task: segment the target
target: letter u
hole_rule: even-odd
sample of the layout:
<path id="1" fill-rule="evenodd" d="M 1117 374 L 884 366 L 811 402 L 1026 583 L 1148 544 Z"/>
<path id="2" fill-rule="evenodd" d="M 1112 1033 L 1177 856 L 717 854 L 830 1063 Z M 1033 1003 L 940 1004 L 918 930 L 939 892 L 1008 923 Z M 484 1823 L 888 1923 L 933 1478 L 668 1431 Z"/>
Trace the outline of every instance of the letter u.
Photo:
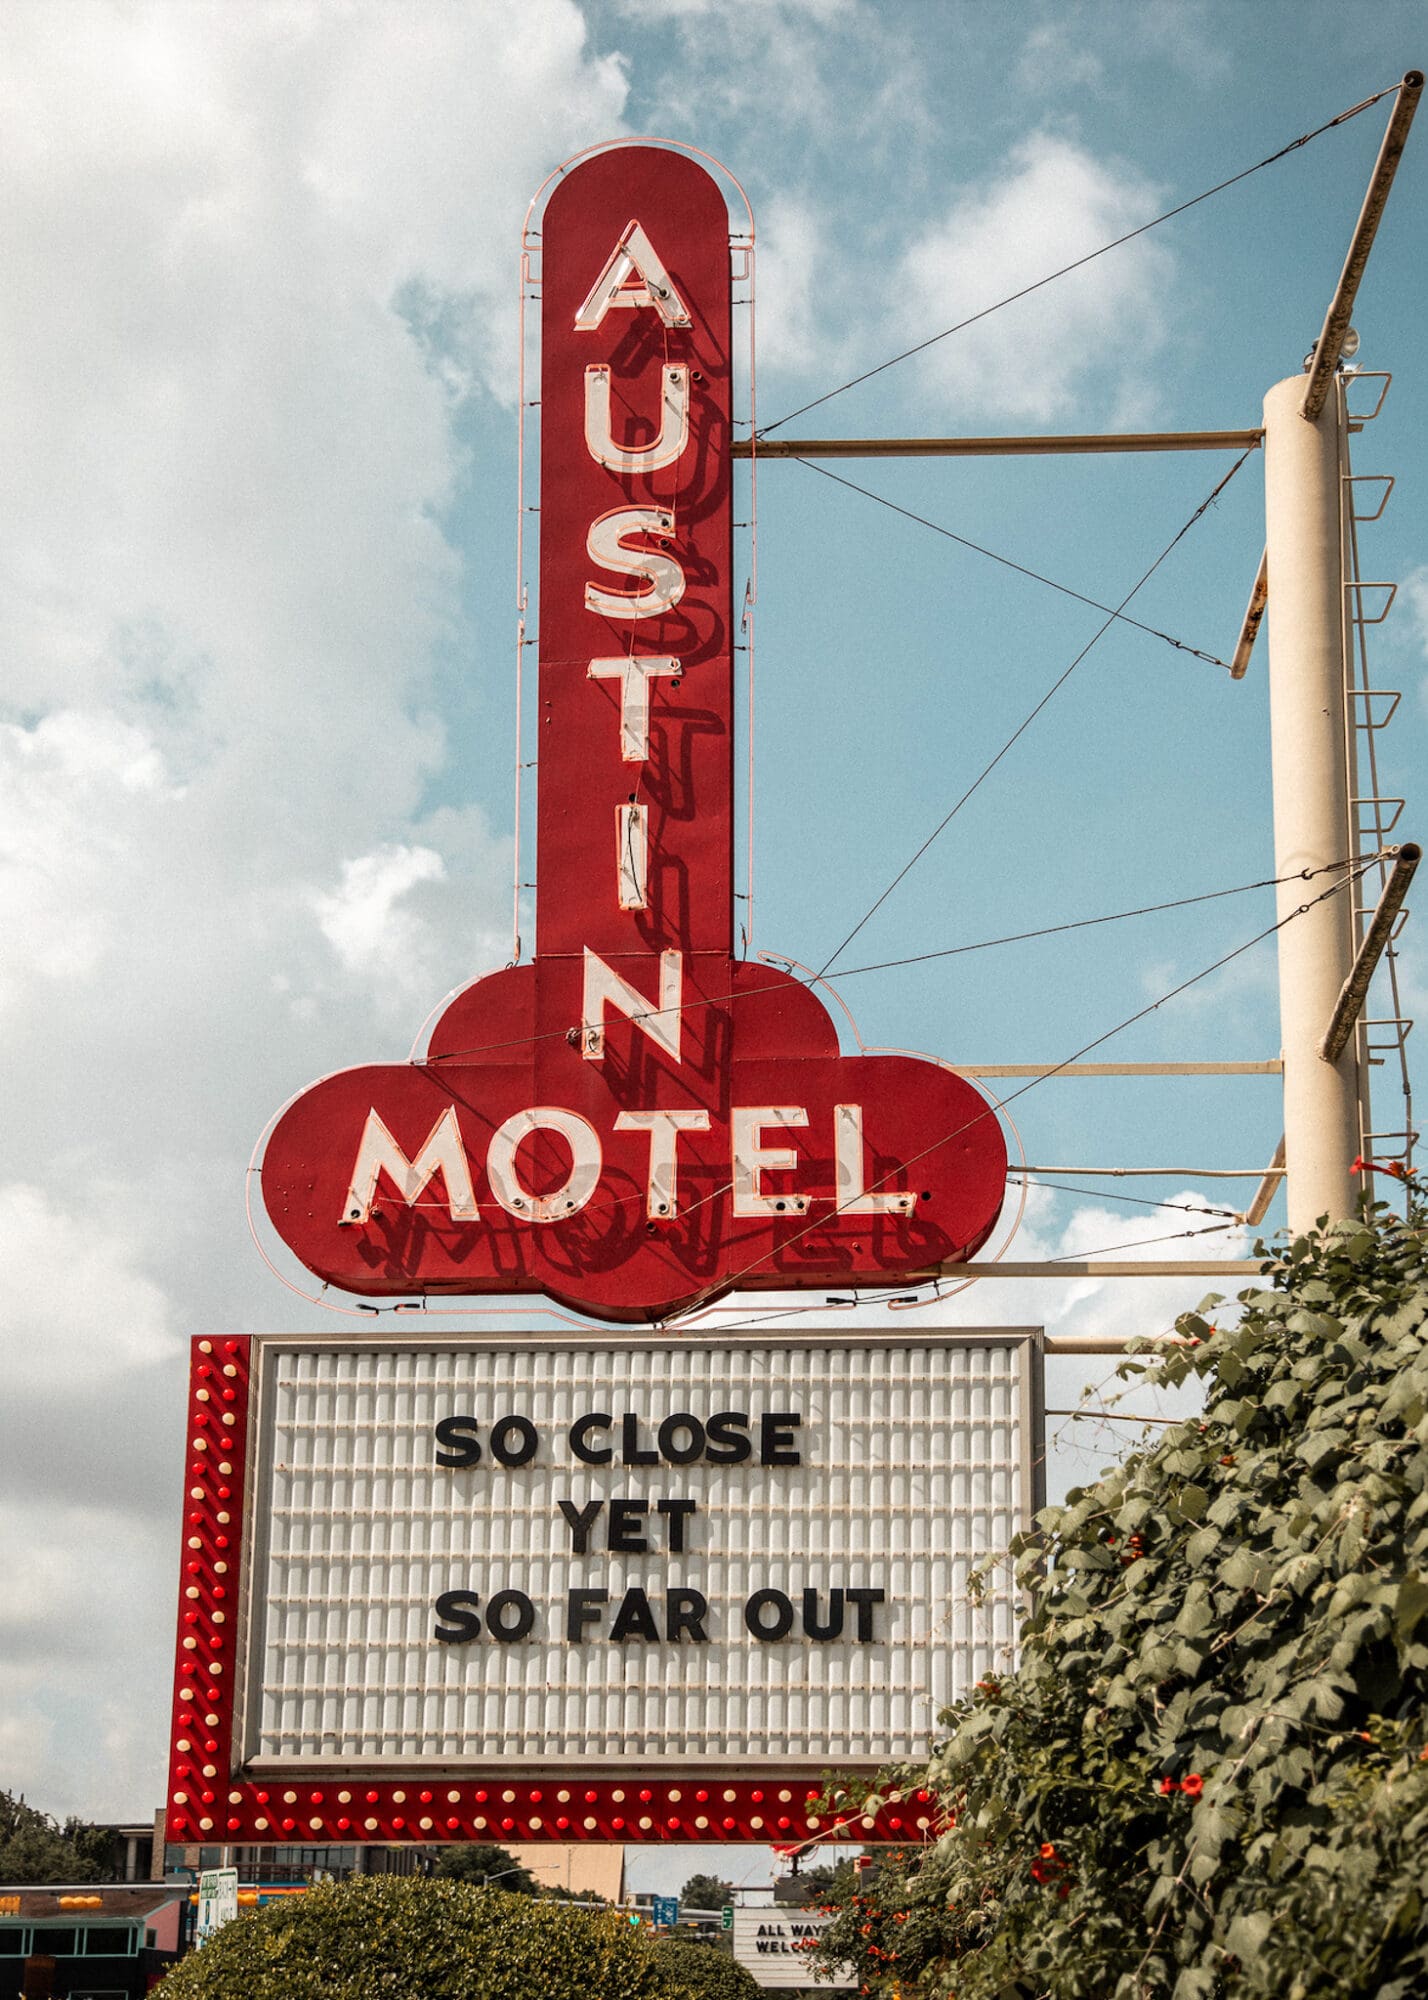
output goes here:
<path id="1" fill-rule="evenodd" d="M 592 364 L 585 369 L 585 440 L 591 456 L 602 466 L 620 473 L 649 473 L 672 464 L 682 455 L 688 442 L 690 374 L 688 363 L 663 366 L 659 433 L 652 442 L 637 446 L 618 446 L 613 439 L 611 417 L 611 368 L 605 364 Z"/>

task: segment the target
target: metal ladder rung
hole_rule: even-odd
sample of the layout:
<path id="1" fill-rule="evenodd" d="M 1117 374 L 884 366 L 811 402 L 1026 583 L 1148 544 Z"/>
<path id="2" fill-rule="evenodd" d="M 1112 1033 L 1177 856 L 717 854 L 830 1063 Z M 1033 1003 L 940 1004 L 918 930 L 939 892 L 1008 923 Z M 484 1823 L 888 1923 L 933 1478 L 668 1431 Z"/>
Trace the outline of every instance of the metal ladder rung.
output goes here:
<path id="1" fill-rule="evenodd" d="M 1350 614 L 1352 621 L 1362 626 L 1377 625 L 1385 621 L 1397 595 L 1398 582 L 1385 580 L 1348 580 L 1343 587 L 1345 592 L 1353 594 L 1354 606 Z M 1371 616 L 1363 610 L 1363 592 L 1382 589 L 1388 593 L 1381 609 L 1375 616 Z"/>
<path id="2" fill-rule="evenodd" d="M 1405 1041 L 1415 1025 L 1415 1018 L 1399 1015 L 1381 1017 L 1361 1017 L 1363 1027 L 1367 1030 L 1375 1027 L 1392 1029 L 1398 1042 Z"/>
<path id="3" fill-rule="evenodd" d="M 1375 814 L 1371 825 L 1359 824 L 1357 830 L 1361 838 L 1368 833 L 1386 834 L 1394 830 L 1407 802 L 1403 797 L 1392 795 L 1368 795 L 1352 799 L 1351 805 L 1356 814 L 1362 809 L 1368 809 Z M 1394 807 L 1391 817 L 1383 818 L 1381 809 L 1388 806 Z"/>
<path id="4" fill-rule="evenodd" d="M 1381 519 L 1396 482 L 1396 475 L 1363 473 L 1346 475 L 1345 483 L 1352 487 L 1360 483 L 1383 483 L 1384 490 L 1376 510 L 1371 513 L 1360 513 L 1353 505 L 1354 495 L 1350 495 L 1352 518 L 1359 523 L 1370 523 Z"/>
<path id="5" fill-rule="evenodd" d="M 1346 412 L 1352 422 L 1361 425 L 1374 421 L 1381 412 L 1393 379 L 1391 371 L 1367 370 L 1345 370 Z M 1363 411 L 1347 410 L 1347 395 L 1356 382 L 1379 380 L 1382 385 L 1376 402 L 1371 410 Z"/>
<path id="6" fill-rule="evenodd" d="M 1361 730 L 1374 731 L 1385 728 L 1393 718 L 1401 702 L 1403 691 L 1389 688 L 1351 687 L 1349 691 L 1350 698 L 1360 700 L 1370 705 L 1361 713 L 1354 716 L 1354 727 Z M 1386 712 L 1379 718 L 1374 718 L 1371 705 L 1374 700 L 1381 697 L 1387 699 L 1390 704 Z"/>

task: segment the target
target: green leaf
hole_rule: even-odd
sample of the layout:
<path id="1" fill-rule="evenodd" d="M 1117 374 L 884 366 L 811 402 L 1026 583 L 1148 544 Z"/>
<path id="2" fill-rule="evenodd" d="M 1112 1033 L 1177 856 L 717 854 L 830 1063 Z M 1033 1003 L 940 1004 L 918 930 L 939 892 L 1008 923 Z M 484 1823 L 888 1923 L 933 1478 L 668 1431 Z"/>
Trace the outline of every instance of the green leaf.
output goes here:
<path id="1" fill-rule="evenodd" d="M 1414 1636 L 1428 1609 L 1428 1585 L 1417 1571 L 1410 1571 L 1399 1585 L 1395 1598 L 1394 1621 L 1395 1634 L 1401 1644 Z"/>
<path id="2" fill-rule="evenodd" d="M 1270 1911 L 1260 1909 L 1236 1917 L 1230 1926 L 1226 1940 L 1226 1950 L 1246 1964 L 1252 1964 L 1263 1948 L 1273 1927 L 1273 1917 Z"/>

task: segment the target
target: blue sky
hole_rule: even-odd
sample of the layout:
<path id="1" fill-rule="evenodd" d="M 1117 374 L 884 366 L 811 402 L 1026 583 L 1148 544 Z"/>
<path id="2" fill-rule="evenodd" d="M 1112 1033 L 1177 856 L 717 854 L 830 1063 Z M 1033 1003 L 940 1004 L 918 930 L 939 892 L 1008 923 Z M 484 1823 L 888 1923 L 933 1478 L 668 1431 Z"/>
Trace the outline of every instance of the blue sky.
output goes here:
<path id="1" fill-rule="evenodd" d="M 51 1810 L 142 1817 L 161 1794 L 185 1338 L 194 1331 L 301 1329 L 319 1317 L 272 1279 L 246 1238 L 242 1174 L 262 1124 L 293 1089 L 344 1062 L 403 1055 L 432 1004 L 509 953 L 517 244 L 526 201 L 559 160 L 598 140 L 651 133 L 712 151 L 748 188 L 758 224 L 759 417 L 767 424 L 986 303 L 1262 157 L 1423 61 L 1422 12 L 1410 4 L 936 5 L 894 0 L 526 0 L 526 4 L 12 4 L 0 22 L 7 184 L 4 444 L 7 557 L 0 586 L 0 1008 L 8 1049 L 0 1235 L 6 1247 L 0 1781 Z M 754 947 L 820 965 L 1097 627 L 1097 615 L 791 463 L 760 475 Z M 1317 334 L 1387 115 L 1383 105 L 1150 235 L 790 423 L 801 435 L 1247 427 Z M 1124 625 L 1109 633 L 849 950 L 858 966 L 1272 876 L 1264 656 L 1243 682 Z M 1057 1061 L 1272 921 L 1267 891 L 1130 923 L 845 980 L 863 1039 L 963 1061 Z M 1116 603 L 1229 469 L 1219 454 L 861 465 L 837 468 L 895 502 L 1096 598 Z M 1405 585 L 1374 650 L 1375 678 L 1406 693 L 1383 747 L 1386 790 L 1412 793 L 1427 726 L 1422 227 L 1428 134 L 1413 136 L 1356 311 L 1364 367 L 1396 372 L 1384 415 L 1355 442 L 1356 467 L 1400 476 L 1384 522 L 1365 532 L 1365 571 Z M 1046 1083 L 1014 1107 L 1037 1163 L 1257 1166 L 1281 1130 L 1273 1079 L 1222 1083 Z M 1253 456 L 1135 602 L 1138 617 L 1210 653 L 1228 655 L 1263 540 L 1262 467 Z M 1103 1051 L 1125 1059 L 1265 1058 L 1278 1050 L 1272 947 L 1261 947 Z M 1156 1331 L 1201 1283 L 982 1285 L 950 1309 L 968 1323 Z M 1109 1248 L 1200 1224 L 1094 1195 L 1036 1194 L 1015 1255 Z M 1110 1428 L 1062 1425 L 1055 1477 L 1101 1463 Z M 1050 1400 L 1069 1406 L 1093 1364 L 1059 1367 Z M 1425 959 L 1408 934 L 1406 975 L 1421 999 Z M 1180 1201 L 1192 1184 L 1173 1178 L 1134 1191 Z M 676 1888 L 686 1862 L 642 1867 Z"/>

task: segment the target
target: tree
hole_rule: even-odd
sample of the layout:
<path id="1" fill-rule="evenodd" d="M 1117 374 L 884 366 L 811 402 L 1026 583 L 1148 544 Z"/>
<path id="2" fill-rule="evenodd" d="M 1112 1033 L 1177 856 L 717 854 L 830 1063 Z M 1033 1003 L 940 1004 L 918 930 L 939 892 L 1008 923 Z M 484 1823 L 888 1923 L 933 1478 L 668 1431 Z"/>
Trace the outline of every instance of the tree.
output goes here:
<path id="1" fill-rule="evenodd" d="M 803 1870 L 792 1879 L 804 1904 L 822 1904 L 851 1893 L 858 1879 L 858 1873 L 851 1859 L 843 1859 L 834 1864 L 823 1864 Z"/>
<path id="2" fill-rule="evenodd" d="M 445 1846 L 433 1872 L 438 1879 L 458 1881 L 472 1884 L 498 1886 L 508 1893 L 534 1895 L 539 1891 L 536 1878 L 503 1847 L 492 1843 L 475 1843 Z"/>
<path id="3" fill-rule="evenodd" d="M 510 1894 L 457 1881 L 407 1877 L 358 1877 L 342 1883 L 327 1883 L 229 1922 L 167 1975 L 158 1990 L 166 2000 L 429 2000 L 632 2000 L 755 2000 L 756 1987 L 729 1983 L 735 1967 L 710 1948 L 667 1944 L 627 1924 L 618 1911 L 585 1911 L 544 1898 Z"/>
<path id="4" fill-rule="evenodd" d="M 98 1881 L 110 1873 L 107 1863 L 108 1836 L 73 1817 L 62 1825 L 8 1792 L 0 1791 L 0 1882 L 18 1885 L 48 1883 L 74 1883 Z"/>
<path id="5" fill-rule="evenodd" d="M 704 1873 L 696 1873 L 687 1880 L 680 1892 L 679 1898 L 681 1909 L 718 1910 L 732 1902 L 733 1890 L 729 1883 Z"/>
<path id="6" fill-rule="evenodd" d="M 1268 1288 L 1243 1294 L 1239 1323 L 1218 1327 L 1200 1311 L 1176 1322 L 1184 1344 L 1139 1369 L 1153 1383 L 1204 1382 L 1204 1411 L 1038 1520 L 1039 1534 L 1014 1548 L 1024 1585 L 1038 1589 L 1014 1674 L 989 1678 L 942 1718 L 948 1731 L 925 1766 L 891 1778 L 934 1794 L 944 1817 L 940 1836 L 840 1902 L 823 1955 L 854 1962 L 870 1994 L 1021 1996 L 1084 2000 L 1405 2000 L 1428 1991 L 1428 1903 L 1421 1880 L 1428 1837 L 1428 1204 L 1412 1189 L 1404 1220 L 1384 1210 L 1295 1241 L 1272 1270 Z"/>

